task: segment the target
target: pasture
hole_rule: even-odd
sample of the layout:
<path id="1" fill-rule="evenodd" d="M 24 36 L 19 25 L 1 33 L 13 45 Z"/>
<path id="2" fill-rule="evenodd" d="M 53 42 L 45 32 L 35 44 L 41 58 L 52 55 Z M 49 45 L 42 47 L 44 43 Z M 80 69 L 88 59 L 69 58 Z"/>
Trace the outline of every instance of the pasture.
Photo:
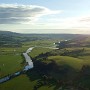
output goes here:
<path id="1" fill-rule="evenodd" d="M 52 49 L 41 47 L 36 47 L 36 49 L 35 47 L 29 55 L 33 58 L 37 56 L 42 53 L 50 52 Z"/>
<path id="2" fill-rule="evenodd" d="M 71 57 L 67 56 L 51 56 L 47 58 L 49 59 L 47 60 L 53 60 L 59 65 L 67 65 L 75 69 L 80 70 L 84 64 L 84 61 L 81 59 Z"/>
<path id="3" fill-rule="evenodd" d="M 14 55 L 0 55 L 0 77 L 10 74 L 11 74 L 17 71 L 22 69 L 23 66 L 22 65 L 23 59 L 21 55 L 22 54 L 18 54 Z"/>

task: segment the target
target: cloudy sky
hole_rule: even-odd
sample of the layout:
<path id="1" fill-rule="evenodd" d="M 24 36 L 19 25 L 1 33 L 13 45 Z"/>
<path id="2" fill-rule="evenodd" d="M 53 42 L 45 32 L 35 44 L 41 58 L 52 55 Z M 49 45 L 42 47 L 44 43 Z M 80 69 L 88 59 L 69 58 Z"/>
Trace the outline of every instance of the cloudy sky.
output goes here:
<path id="1" fill-rule="evenodd" d="M 0 0 L 0 30 L 6 30 L 15 32 L 26 33 L 75 33 L 90 34 L 90 0 Z"/>

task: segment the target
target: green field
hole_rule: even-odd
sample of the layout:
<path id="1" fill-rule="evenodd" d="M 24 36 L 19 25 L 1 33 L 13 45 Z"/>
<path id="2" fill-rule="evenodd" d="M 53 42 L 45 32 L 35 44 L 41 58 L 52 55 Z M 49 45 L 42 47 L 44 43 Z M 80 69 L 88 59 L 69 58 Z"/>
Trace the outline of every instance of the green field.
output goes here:
<path id="1" fill-rule="evenodd" d="M 33 58 L 34 58 L 39 55 L 39 54 L 48 52 L 52 51 L 52 49 L 46 48 L 42 47 L 44 48 L 40 47 L 37 47 L 32 50 L 32 51 L 29 55 Z"/>
<path id="2" fill-rule="evenodd" d="M 19 76 L 13 79 L 8 82 L 6 82 L 2 84 L 0 84 L 0 90 L 35 90 L 32 88 L 36 85 L 37 81 L 37 80 L 32 81 L 26 76 L 28 75 L 23 75 Z M 49 86 L 44 86 L 38 89 L 39 90 L 47 90 L 45 89 L 49 90 L 52 90 L 54 86 L 48 87 Z"/>
<path id="3" fill-rule="evenodd" d="M 49 39 L 51 40 L 40 40 L 28 42 L 23 43 L 23 46 L 28 47 L 35 46 L 39 46 L 50 47 L 54 46 L 54 43 L 59 41 L 60 40 L 55 40 Z"/>
<path id="4" fill-rule="evenodd" d="M 16 54 L 18 55 L 0 55 L 0 77 L 10 74 L 22 69 L 22 67 L 23 67 L 21 63 L 22 63 L 23 59 L 20 54 Z"/>
<path id="5" fill-rule="evenodd" d="M 79 69 L 80 70 L 84 64 L 84 61 L 81 59 L 71 57 L 67 56 L 52 56 L 47 58 L 49 59 L 47 60 L 53 60 L 59 65 L 67 65 L 75 69 Z"/>
<path id="6" fill-rule="evenodd" d="M 33 90 L 33 86 L 35 85 L 36 81 L 30 81 L 28 77 L 26 75 L 22 75 L 13 79 L 8 82 L 1 84 L 0 85 L 0 90 Z"/>
<path id="7" fill-rule="evenodd" d="M 16 54 L 20 53 L 20 54 L 26 51 L 29 47 L 22 47 L 12 48 L 8 47 L 10 48 L 2 47 L 4 48 L 0 48 L 0 55 L 7 55 L 11 54 L 9 55 Z"/>
<path id="8" fill-rule="evenodd" d="M 27 50 L 29 48 L 25 47 L 15 48 L 9 48 L 11 47 L 7 48 L 3 47 L 4 48 L 0 48 L 0 77 L 2 77 L 9 74 L 15 73 L 17 71 L 22 69 L 23 67 L 23 63 L 24 59 L 21 54 Z"/>

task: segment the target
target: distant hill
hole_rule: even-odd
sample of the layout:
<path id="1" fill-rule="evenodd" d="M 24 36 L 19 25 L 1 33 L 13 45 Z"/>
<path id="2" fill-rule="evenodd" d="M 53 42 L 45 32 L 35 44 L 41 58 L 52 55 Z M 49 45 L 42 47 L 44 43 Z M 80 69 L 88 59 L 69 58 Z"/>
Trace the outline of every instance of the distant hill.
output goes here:
<path id="1" fill-rule="evenodd" d="M 44 37 L 48 38 L 59 39 L 70 39 L 74 38 L 78 36 L 82 36 L 79 34 L 23 34 L 9 31 L 0 31 L 0 35 L 5 35 L 18 36 L 31 37 L 43 37 L 46 38 Z"/>
<path id="2" fill-rule="evenodd" d="M 7 31 L 0 31 L 0 35 L 12 35 L 10 36 L 17 35 L 21 35 L 18 33 Z"/>
<path id="3" fill-rule="evenodd" d="M 23 46 L 21 45 L 23 41 L 24 42 L 32 41 L 41 40 L 47 40 L 50 39 L 48 40 L 52 39 L 61 40 L 67 40 L 65 39 L 69 40 L 74 39 L 74 38 L 83 36 L 84 35 L 76 34 L 24 34 L 18 33 L 7 31 L 0 31 L 0 46 Z"/>
<path id="4" fill-rule="evenodd" d="M 0 47 L 5 46 L 6 47 L 17 46 L 21 46 L 21 43 L 20 43 L 18 38 L 17 38 L 20 34 L 8 31 L 0 31 Z"/>

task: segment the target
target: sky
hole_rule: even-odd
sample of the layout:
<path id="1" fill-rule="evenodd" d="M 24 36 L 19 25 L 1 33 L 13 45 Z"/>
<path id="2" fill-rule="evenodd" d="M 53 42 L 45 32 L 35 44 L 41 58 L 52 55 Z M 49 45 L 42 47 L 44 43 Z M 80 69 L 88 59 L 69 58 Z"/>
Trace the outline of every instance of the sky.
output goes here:
<path id="1" fill-rule="evenodd" d="M 90 34 L 90 0 L 0 0 L 0 30 L 9 31 L 11 31 L 21 33 L 65 33 L 82 34 Z"/>

